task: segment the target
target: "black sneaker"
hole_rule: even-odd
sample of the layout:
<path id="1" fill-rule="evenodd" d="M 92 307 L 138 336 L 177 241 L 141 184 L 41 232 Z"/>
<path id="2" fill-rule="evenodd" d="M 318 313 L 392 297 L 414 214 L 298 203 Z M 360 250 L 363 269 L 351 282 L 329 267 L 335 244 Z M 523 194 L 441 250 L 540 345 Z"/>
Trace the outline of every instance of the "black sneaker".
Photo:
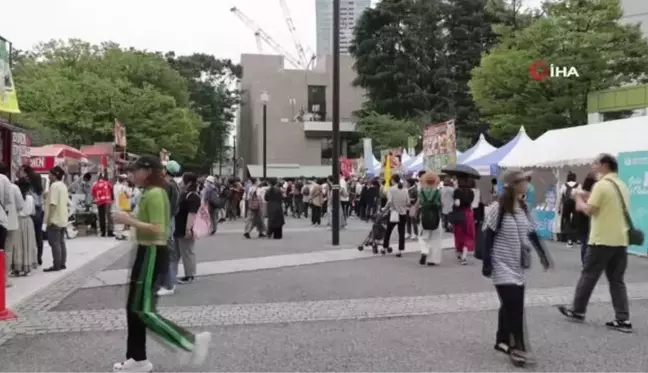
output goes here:
<path id="1" fill-rule="evenodd" d="M 420 266 L 421 265 L 425 265 L 427 261 L 427 255 L 425 254 L 421 254 L 419 261 Z"/>
<path id="2" fill-rule="evenodd" d="M 584 314 L 576 313 L 572 310 L 562 305 L 557 307 L 560 313 L 562 314 L 570 320 L 573 321 L 578 322 L 582 322 L 586 319 Z"/>
<path id="3" fill-rule="evenodd" d="M 180 278 L 176 281 L 180 284 L 189 284 L 193 283 L 195 279 L 193 276 L 189 277 L 185 276 L 185 277 Z"/>
<path id="4" fill-rule="evenodd" d="M 258 238 L 266 238 L 266 235 L 262 233 L 258 235 Z"/>
<path id="5" fill-rule="evenodd" d="M 624 321 L 614 320 L 615 321 L 608 322 L 605 324 L 608 328 L 616 330 L 621 332 L 628 333 L 632 333 L 632 330 L 633 331 L 631 322 L 627 321 L 628 320 Z"/>
<path id="6" fill-rule="evenodd" d="M 510 347 L 505 343 L 501 342 L 496 344 L 495 344 L 494 348 L 495 350 L 503 353 L 508 355 L 510 351 Z"/>
<path id="7" fill-rule="evenodd" d="M 251 237 L 249 233 L 244 233 L 244 235 L 243 235 L 246 239 L 250 239 Z"/>

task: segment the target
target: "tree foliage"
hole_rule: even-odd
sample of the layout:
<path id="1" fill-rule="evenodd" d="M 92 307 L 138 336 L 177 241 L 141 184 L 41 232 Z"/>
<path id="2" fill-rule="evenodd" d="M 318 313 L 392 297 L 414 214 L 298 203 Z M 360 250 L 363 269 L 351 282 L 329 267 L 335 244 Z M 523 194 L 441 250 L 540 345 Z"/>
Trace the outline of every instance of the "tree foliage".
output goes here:
<path id="1" fill-rule="evenodd" d="M 529 27 L 517 30 L 504 27 L 497 29 L 501 36 L 501 43 L 483 58 L 479 67 L 475 68 L 470 86 L 473 97 L 483 115 L 490 122 L 492 133 L 496 136 L 514 135 L 522 124 L 532 137 L 551 129 L 587 124 L 587 95 L 591 92 L 635 82 L 643 82 L 648 76 L 648 42 L 644 39 L 638 26 L 619 23 L 622 13 L 618 0 L 562 0 L 557 2 L 544 4 L 544 16 L 535 20 Z M 534 81 L 529 74 L 529 67 L 535 60 L 543 60 L 556 66 L 574 66 L 578 71 L 580 77 L 560 78 L 550 78 L 543 81 Z"/>
<path id="2" fill-rule="evenodd" d="M 421 134 L 420 126 L 412 121 L 397 119 L 389 115 L 384 115 L 372 112 L 360 119 L 356 125 L 356 130 L 364 137 L 372 139 L 373 146 L 378 150 L 389 149 L 404 146 L 408 143 L 408 138 L 413 137 L 417 137 Z"/>
<path id="3" fill-rule="evenodd" d="M 113 43 L 94 45 L 78 40 L 44 42 L 29 52 L 17 51 L 14 55 L 14 76 L 23 113 L 19 118 L 20 123 L 38 131 L 45 142 L 61 142 L 77 147 L 103 141 L 112 141 L 114 120 L 118 119 L 125 125 L 129 151 L 141 154 L 147 153 L 156 154 L 163 148 L 171 152 L 173 158 L 183 162 L 193 159 L 198 152 L 201 131 L 211 126 L 213 117 L 218 116 L 224 120 L 230 118 L 222 113 L 232 110 L 233 101 L 222 100 L 219 114 L 213 105 L 209 116 L 204 108 L 204 101 L 197 100 L 195 94 L 200 89 L 182 69 L 169 63 L 169 58 L 176 59 L 172 54 L 166 55 L 132 49 L 124 49 Z M 205 74 L 196 79 L 214 84 L 218 77 Z M 227 126 L 217 128 L 226 132 L 212 148 L 220 148 L 226 136 Z M 230 64 L 227 68 L 235 72 L 237 67 Z"/>
<path id="4" fill-rule="evenodd" d="M 211 55 L 201 54 L 195 54 L 188 56 L 176 56 L 171 52 L 166 54 L 166 58 L 170 65 L 187 80 L 190 100 L 190 106 L 204 121 L 205 125 L 201 130 L 196 154 L 187 166 L 191 168 L 208 171 L 215 162 L 224 162 L 231 158 L 227 141 L 231 130 L 230 125 L 234 119 L 234 107 L 239 104 L 239 92 L 229 88 L 232 82 L 241 78 L 242 71 L 240 65 L 233 64 L 231 60 L 220 60 Z"/>

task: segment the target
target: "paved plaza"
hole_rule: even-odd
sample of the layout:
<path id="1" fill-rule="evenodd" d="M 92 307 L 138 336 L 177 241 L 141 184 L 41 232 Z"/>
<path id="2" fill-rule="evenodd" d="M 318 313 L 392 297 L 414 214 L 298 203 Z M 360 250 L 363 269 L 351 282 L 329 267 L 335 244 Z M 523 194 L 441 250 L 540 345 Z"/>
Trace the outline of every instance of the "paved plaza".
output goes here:
<path id="1" fill-rule="evenodd" d="M 370 226 L 353 218 L 341 235 L 341 246 L 331 246 L 331 232 L 324 227 L 310 227 L 306 220 L 288 219 L 283 240 L 247 239 L 242 237 L 243 222 L 223 223 L 215 236 L 201 239 L 196 246 L 199 276 L 194 284 L 177 286 L 176 294 L 159 300 L 162 314 L 194 330 L 212 331 L 211 353 L 204 367 L 181 366 L 176 355 L 151 339 L 148 344 L 149 356 L 158 371 L 514 371 L 506 357 L 493 351 L 498 301 L 491 282 L 480 275 L 480 262 L 473 261 L 467 266 L 458 265 L 451 250 L 445 250 L 442 266 L 430 267 L 418 265 L 418 244 L 411 240 L 403 257 L 373 255 L 370 251 L 359 252 L 356 247 L 366 236 Z M 125 282 L 133 252 L 127 244 L 114 247 L 13 307 L 20 317 L 14 321 L 0 322 L 0 371 L 49 372 L 72 371 L 109 371 L 113 363 L 123 358 L 125 347 Z M 606 329 L 601 325 L 612 317 L 606 280 L 602 279 L 593 296 L 586 324 L 573 324 L 561 318 L 553 305 L 570 302 L 580 266 L 578 250 L 549 243 L 557 268 L 547 273 L 535 266 L 530 275 L 526 301 L 529 339 L 539 364 L 527 371 L 648 372 L 648 260 L 632 256 L 627 277 L 635 333 L 628 335 Z M 453 244 L 450 236 L 443 238 L 447 248 Z"/>

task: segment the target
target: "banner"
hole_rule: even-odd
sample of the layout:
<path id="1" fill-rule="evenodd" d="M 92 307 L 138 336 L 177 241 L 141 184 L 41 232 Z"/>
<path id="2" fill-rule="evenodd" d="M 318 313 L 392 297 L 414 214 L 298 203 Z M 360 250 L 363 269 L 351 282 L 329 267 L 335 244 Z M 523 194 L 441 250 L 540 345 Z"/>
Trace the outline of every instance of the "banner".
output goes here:
<path id="1" fill-rule="evenodd" d="M 122 148 L 126 148 L 127 144 L 126 137 L 126 131 L 124 125 L 119 120 L 115 119 L 114 126 L 114 144 L 119 147 Z"/>
<path id="2" fill-rule="evenodd" d="M 1 38 L 0 39 L 0 111 L 11 113 L 20 113 L 16 92 L 12 76 L 10 61 L 11 43 Z"/>
<path id="3" fill-rule="evenodd" d="M 456 164 L 456 143 L 455 120 L 453 119 L 448 121 L 436 124 L 431 124 L 426 126 L 423 131 L 423 141 L 424 163 L 425 170 L 439 173 L 444 167 Z"/>
<path id="4" fill-rule="evenodd" d="M 363 165 L 366 173 L 368 174 L 372 174 L 373 176 L 373 159 L 372 144 L 372 140 L 369 138 L 363 138 L 363 153 L 364 165 Z"/>
<path id="5" fill-rule="evenodd" d="M 631 152 L 621 153 L 618 155 L 619 175 L 622 181 L 626 183 L 630 193 L 630 213 L 633 223 L 636 228 L 648 233 L 648 151 L 639 151 L 637 152 Z M 628 252 L 635 254 L 644 256 L 648 255 L 648 243 L 642 247 L 634 246 L 628 246 Z"/>
<path id="6" fill-rule="evenodd" d="M 343 156 L 340 156 L 340 170 L 341 174 L 345 177 L 350 177 L 352 173 L 353 168 L 351 160 Z"/>

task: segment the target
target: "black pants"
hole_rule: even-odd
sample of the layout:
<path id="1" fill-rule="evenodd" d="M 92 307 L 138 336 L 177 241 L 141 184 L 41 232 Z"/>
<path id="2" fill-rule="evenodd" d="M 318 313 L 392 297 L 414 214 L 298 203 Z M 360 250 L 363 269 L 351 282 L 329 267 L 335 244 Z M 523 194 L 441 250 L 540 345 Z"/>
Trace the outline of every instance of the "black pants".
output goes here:
<path id="1" fill-rule="evenodd" d="M 164 275 L 168 269 L 168 246 L 158 246 L 154 247 L 138 246 L 135 261 L 132 268 L 126 309 L 127 317 L 127 347 L 126 358 L 141 361 L 147 359 L 146 348 L 146 333 L 147 329 L 156 334 L 165 341 L 176 347 L 189 351 L 193 350 L 195 338 L 193 334 L 161 316 L 156 311 L 157 298 L 155 285 L 158 277 Z"/>
<path id="2" fill-rule="evenodd" d="M 98 206 L 98 215 L 100 230 L 102 236 L 111 235 L 113 234 L 112 219 L 110 215 L 111 204 L 102 205 Z"/>
<path id="3" fill-rule="evenodd" d="M 268 237 L 270 238 L 277 239 L 281 239 L 283 235 L 283 228 L 281 227 L 277 228 L 268 228 Z"/>
<path id="4" fill-rule="evenodd" d="M 364 216 L 363 220 L 367 221 L 371 219 L 376 213 L 377 209 L 377 204 L 375 203 L 370 203 L 366 205 L 364 211 Z"/>
<path id="5" fill-rule="evenodd" d="M 399 222 L 389 222 L 387 228 L 383 244 L 383 248 L 388 248 L 390 243 L 391 235 L 394 227 L 398 226 L 398 251 L 405 251 L 405 233 L 408 216 L 406 215 L 399 215 Z"/>
<path id="6" fill-rule="evenodd" d="M 321 206 L 311 205 L 311 220 L 312 224 L 316 224 L 319 225 L 321 224 L 321 220 L 322 208 Z"/>
<path id="7" fill-rule="evenodd" d="M 350 201 L 341 201 L 341 205 L 344 216 L 347 218 L 350 216 L 350 211 L 351 205 Z"/>
<path id="8" fill-rule="evenodd" d="M 498 316 L 498 327 L 496 337 L 496 344 L 503 343 L 512 348 L 524 351 L 526 350 L 526 342 L 524 332 L 524 302 L 525 286 L 511 284 L 495 285 L 501 304 Z"/>
<path id="9" fill-rule="evenodd" d="M 32 220 L 34 224 L 35 234 L 37 249 L 37 261 L 40 266 L 42 264 L 43 246 L 44 241 L 42 225 L 43 223 L 44 213 L 42 209 L 37 209 L 34 215 L 32 215 Z"/>

